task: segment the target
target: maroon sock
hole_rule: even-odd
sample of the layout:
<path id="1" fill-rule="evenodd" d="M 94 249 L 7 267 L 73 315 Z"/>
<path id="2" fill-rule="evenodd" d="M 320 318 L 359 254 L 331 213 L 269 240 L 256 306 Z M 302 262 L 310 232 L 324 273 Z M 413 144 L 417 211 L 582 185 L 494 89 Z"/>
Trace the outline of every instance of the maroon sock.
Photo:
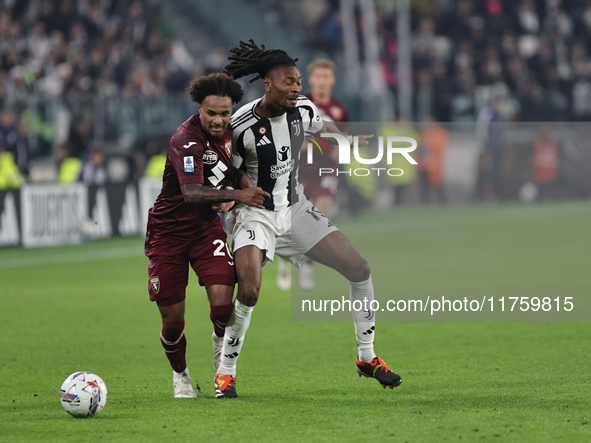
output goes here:
<path id="1" fill-rule="evenodd" d="M 225 331 L 226 325 L 229 320 L 231 316 L 233 307 L 233 303 L 230 303 L 222 305 L 210 305 L 210 318 L 213 324 L 215 334 L 219 337 L 223 337 Z"/>
<path id="2" fill-rule="evenodd" d="M 172 367 L 175 372 L 180 373 L 184 371 L 187 368 L 185 355 L 186 353 L 186 339 L 183 332 L 185 321 L 181 322 L 163 322 L 163 327 L 160 336 L 160 340 Z"/>

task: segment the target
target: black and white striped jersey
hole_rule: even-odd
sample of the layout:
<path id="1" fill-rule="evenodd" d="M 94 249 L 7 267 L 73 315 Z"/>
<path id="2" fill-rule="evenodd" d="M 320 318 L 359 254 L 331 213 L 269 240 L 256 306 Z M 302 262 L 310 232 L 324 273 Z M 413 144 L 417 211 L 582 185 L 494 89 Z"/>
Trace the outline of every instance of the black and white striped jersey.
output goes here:
<path id="1" fill-rule="evenodd" d="M 321 130 L 324 124 L 318 108 L 306 97 L 302 95 L 298 99 L 297 105 L 278 117 L 264 118 L 257 115 L 254 109 L 262 97 L 243 106 L 230 119 L 233 130 L 233 151 L 232 162 L 235 167 L 245 170 L 256 185 L 271 194 L 271 198 L 265 200 L 264 207 L 270 210 L 281 210 L 296 203 L 300 199 L 298 181 L 299 152 L 307 132 L 315 133 Z"/>

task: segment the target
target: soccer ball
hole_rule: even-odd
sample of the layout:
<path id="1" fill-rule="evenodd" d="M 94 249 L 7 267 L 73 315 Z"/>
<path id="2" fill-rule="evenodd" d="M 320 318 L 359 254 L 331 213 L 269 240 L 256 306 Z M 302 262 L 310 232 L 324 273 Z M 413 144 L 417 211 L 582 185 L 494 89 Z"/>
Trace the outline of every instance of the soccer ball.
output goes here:
<path id="1" fill-rule="evenodd" d="M 532 203 L 537 199 L 538 195 L 538 189 L 535 184 L 530 182 L 526 182 L 519 190 L 519 199 L 524 203 Z"/>
<path id="2" fill-rule="evenodd" d="M 75 417 L 84 417 L 96 415 L 104 408 L 107 400 L 107 387 L 101 378 L 93 373 L 85 371 L 72 373 L 63 383 L 60 390 L 60 397 L 63 408 L 70 414 Z"/>

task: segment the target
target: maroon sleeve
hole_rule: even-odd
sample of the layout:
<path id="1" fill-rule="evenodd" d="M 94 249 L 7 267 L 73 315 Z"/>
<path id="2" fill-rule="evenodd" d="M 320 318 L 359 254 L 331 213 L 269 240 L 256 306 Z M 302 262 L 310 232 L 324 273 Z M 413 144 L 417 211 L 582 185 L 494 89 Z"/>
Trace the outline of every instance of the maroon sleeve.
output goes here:
<path id="1" fill-rule="evenodd" d="M 197 183 L 204 183 L 203 170 L 203 154 L 206 148 L 206 140 L 198 134 L 195 134 L 180 128 L 170 141 L 169 146 L 169 159 L 176 172 L 180 184 Z"/>

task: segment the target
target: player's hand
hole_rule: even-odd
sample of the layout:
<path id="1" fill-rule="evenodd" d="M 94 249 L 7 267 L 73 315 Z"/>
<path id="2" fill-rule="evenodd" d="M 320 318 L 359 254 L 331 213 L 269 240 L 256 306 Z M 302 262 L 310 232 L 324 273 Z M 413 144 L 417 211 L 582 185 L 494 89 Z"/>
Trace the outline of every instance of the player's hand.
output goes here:
<path id="1" fill-rule="evenodd" d="M 373 138 L 374 135 L 372 134 L 370 135 L 358 135 L 356 136 L 358 140 L 358 146 L 365 146 L 369 144 L 369 143 L 368 139 Z"/>
<path id="2" fill-rule="evenodd" d="M 235 204 L 235 200 L 230 202 L 225 202 L 214 204 L 213 203 L 212 208 L 215 212 L 220 213 L 225 213 L 229 211 Z"/>
<path id="3" fill-rule="evenodd" d="M 254 206 L 261 209 L 265 209 L 263 205 L 265 199 L 270 198 L 270 194 L 264 191 L 259 187 L 247 187 L 249 188 L 237 190 L 235 195 L 238 200 L 243 203 L 252 206 Z"/>

